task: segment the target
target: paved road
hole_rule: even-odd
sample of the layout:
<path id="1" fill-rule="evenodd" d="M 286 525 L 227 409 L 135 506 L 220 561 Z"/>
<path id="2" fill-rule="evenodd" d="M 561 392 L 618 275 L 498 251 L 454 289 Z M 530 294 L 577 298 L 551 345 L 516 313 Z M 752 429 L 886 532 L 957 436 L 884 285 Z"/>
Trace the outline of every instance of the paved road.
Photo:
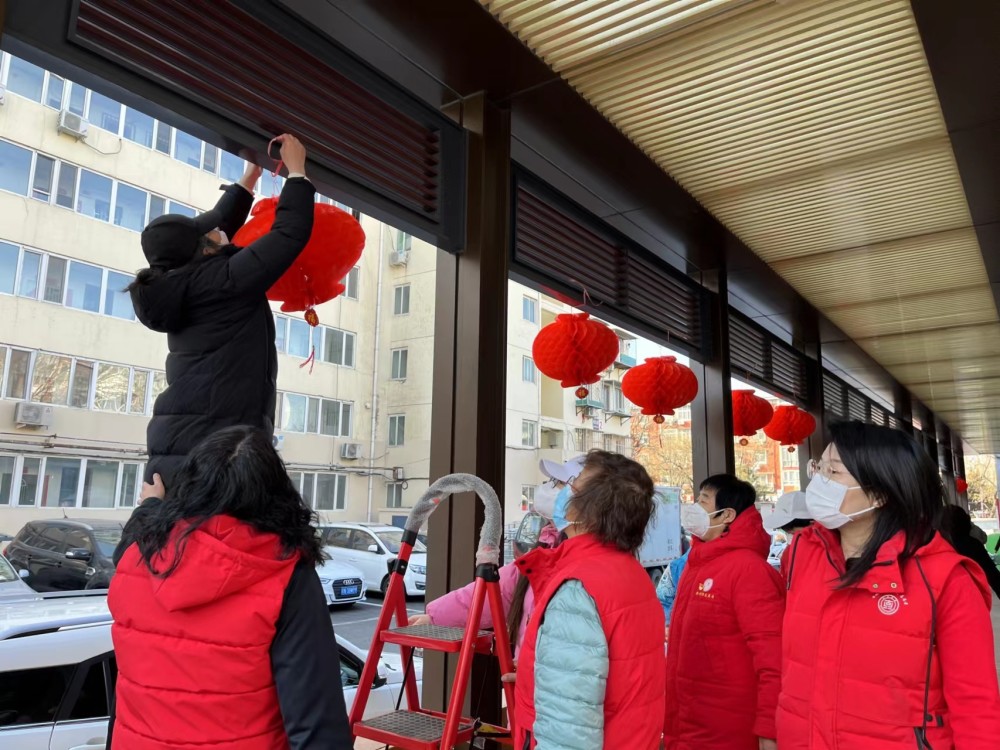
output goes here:
<path id="1" fill-rule="evenodd" d="M 369 594 L 367 602 L 360 602 L 347 609 L 332 610 L 331 617 L 336 633 L 363 649 L 368 649 L 371 643 L 376 623 L 382 604 L 381 596 Z M 410 599 L 407 604 L 408 611 L 412 614 L 418 614 L 424 611 L 424 601 L 419 599 Z"/>

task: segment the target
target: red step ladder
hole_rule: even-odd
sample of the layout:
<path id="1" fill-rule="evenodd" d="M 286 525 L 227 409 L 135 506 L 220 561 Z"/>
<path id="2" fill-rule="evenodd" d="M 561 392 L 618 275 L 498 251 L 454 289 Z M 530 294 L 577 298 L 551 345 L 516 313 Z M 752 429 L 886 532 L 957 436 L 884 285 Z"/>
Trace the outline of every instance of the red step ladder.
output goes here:
<path id="1" fill-rule="evenodd" d="M 480 729 L 486 729 L 491 736 L 506 733 L 513 737 L 513 685 L 504 683 L 509 719 L 507 728 L 483 725 L 475 718 L 462 716 L 462 708 L 471 675 L 473 653 L 494 654 L 498 658 L 502 674 L 512 673 L 514 668 L 499 584 L 498 567 L 502 517 L 499 501 L 493 489 L 479 478 L 468 474 L 451 474 L 433 483 L 408 516 L 399 553 L 391 573 L 388 587 L 350 716 L 354 738 L 365 738 L 406 750 L 450 750 L 458 744 L 471 741 Z M 476 558 L 475 587 L 465 629 L 429 625 L 409 626 L 403 577 L 419 530 L 442 501 L 452 494 L 474 491 L 485 505 L 485 518 Z M 443 713 L 422 708 L 414 674 L 411 668 L 414 649 L 459 654 L 459 659 L 447 711 Z M 385 644 L 393 644 L 399 647 L 405 669 L 403 687 L 408 708 L 367 720 L 363 716 Z M 479 630 L 483 608 L 488 604 L 495 628 L 493 632 Z M 397 627 L 391 627 L 394 614 Z"/>

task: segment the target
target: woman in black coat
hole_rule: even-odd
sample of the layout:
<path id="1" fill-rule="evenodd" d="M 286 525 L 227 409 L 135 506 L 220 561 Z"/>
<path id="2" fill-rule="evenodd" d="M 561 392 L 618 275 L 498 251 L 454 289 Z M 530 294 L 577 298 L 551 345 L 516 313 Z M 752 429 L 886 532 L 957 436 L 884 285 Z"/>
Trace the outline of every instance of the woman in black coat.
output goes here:
<path id="1" fill-rule="evenodd" d="M 298 257 L 308 241 L 312 230 L 315 190 L 305 175 L 306 150 L 297 138 L 287 134 L 279 137 L 282 159 L 289 172 L 270 233 L 243 249 L 229 243 L 229 237 L 243 225 L 253 201 L 252 187 L 262 171 L 252 165 L 239 183 L 228 186 L 215 208 L 194 218 L 171 213 L 152 221 L 142 232 L 142 248 L 150 267 L 141 271 L 129 288 L 137 317 L 147 328 L 167 334 L 169 352 L 166 363 L 167 389 L 157 397 L 147 432 L 148 461 L 145 482 L 153 482 L 156 474 L 168 488 L 174 473 L 194 446 L 221 428 L 238 425 L 252 426 L 273 435 L 276 395 L 277 362 L 274 320 L 265 293 Z"/>

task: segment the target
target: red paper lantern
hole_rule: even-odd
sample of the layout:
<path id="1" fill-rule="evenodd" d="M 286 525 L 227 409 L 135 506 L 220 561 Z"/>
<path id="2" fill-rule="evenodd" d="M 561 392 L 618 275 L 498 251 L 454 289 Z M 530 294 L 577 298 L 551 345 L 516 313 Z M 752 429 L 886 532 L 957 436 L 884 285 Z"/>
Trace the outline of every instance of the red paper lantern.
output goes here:
<path id="1" fill-rule="evenodd" d="M 677 362 L 674 356 L 647 358 L 644 363 L 629 370 L 622 380 L 622 393 L 627 399 L 641 408 L 643 415 L 654 415 L 654 422 L 661 424 L 665 421 L 663 415 L 674 415 L 674 410 L 693 401 L 698 392 L 697 378 L 691 369 Z"/>
<path id="2" fill-rule="evenodd" d="M 585 386 L 599 381 L 601 373 L 610 367 L 618 355 L 620 345 L 618 336 L 603 323 L 590 319 L 589 313 L 559 314 L 554 321 L 540 330 L 533 343 L 532 352 L 536 366 L 544 375 L 559 381 L 563 388 L 579 386 L 576 391 L 577 398 L 585 398 L 590 392 Z"/>
<path id="3" fill-rule="evenodd" d="M 795 447 L 803 442 L 812 434 L 816 427 L 815 418 L 810 414 L 795 406 L 780 406 L 774 409 L 774 415 L 771 421 L 763 428 L 766 435 L 784 445 L 790 446 L 788 452 L 795 452 Z"/>
<path id="4" fill-rule="evenodd" d="M 967 492 L 968 488 L 968 483 L 964 478 L 960 477 L 956 477 L 955 480 L 956 489 L 959 494 L 963 494 Z"/>
<path id="5" fill-rule="evenodd" d="M 365 234 L 359 222 L 350 214 L 332 205 L 316 204 L 314 210 L 314 224 L 309 241 L 295 262 L 267 292 L 267 299 L 282 302 L 281 310 L 285 312 L 305 311 L 305 318 L 313 327 L 320 321 L 313 308 L 336 297 L 345 290 L 343 280 L 360 258 L 365 244 Z M 267 234 L 272 229 L 278 198 L 266 198 L 256 203 L 251 212 L 252 218 L 231 238 L 234 244 L 244 247 Z"/>
<path id="6" fill-rule="evenodd" d="M 733 432 L 735 436 L 752 436 L 772 419 L 774 411 L 770 403 L 764 399 L 755 395 L 753 390 L 740 389 L 732 392 Z M 744 437 L 740 441 L 740 445 L 747 445 L 748 441 Z"/>

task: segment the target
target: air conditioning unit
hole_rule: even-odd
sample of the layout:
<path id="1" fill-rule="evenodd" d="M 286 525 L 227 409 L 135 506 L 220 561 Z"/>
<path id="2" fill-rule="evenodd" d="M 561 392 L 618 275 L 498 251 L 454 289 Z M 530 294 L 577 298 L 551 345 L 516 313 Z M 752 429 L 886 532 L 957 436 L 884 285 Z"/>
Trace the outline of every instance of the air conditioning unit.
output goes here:
<path id="1" fill-rule="evenodd" d="M 52 418 L 53 410 L 51 406 L 47 406 L 40 404 L 24 402 L 18 402 L 15 408 L 15 423 L 17 427 L 25 427 L 46 428 L 52 426 Z"/>
<path id="2" fill-rule="evenodd" d="M 393 473 L 393 481 L 398 482 L 406 480 L 405 471 L 404 467 L 393 467 L 392 471 Z"/>
<path id="3" fill-rule="evenodd" d="M 361 458 L 361 445 L 357 443 L 346 443 L 341 445 L 341 459 L 348 460 L 356 460 Z"/>
<path id="4" fill-rule="evenodd" d="M 88 122 L 81 116 L 64 109 L 60 112 L 57 127 L 57 132 L 69 135 L 79 140 L 85 139 L 87 137 L 89 126 Z"/>
<path id="5" fill-rule="evenodd" d="M 389 254 L 389 262 L 390 266 L 405 266 L 408 264 L 409 256 L 409 250 L 392 250 Z"/>
<path id="6" fill-rule="evenodd" d="M 283 450 L 285 442 L 285 435 L 275 434 L 272 437 L 272 445 L 277 452 L 281 452 Z"/>

